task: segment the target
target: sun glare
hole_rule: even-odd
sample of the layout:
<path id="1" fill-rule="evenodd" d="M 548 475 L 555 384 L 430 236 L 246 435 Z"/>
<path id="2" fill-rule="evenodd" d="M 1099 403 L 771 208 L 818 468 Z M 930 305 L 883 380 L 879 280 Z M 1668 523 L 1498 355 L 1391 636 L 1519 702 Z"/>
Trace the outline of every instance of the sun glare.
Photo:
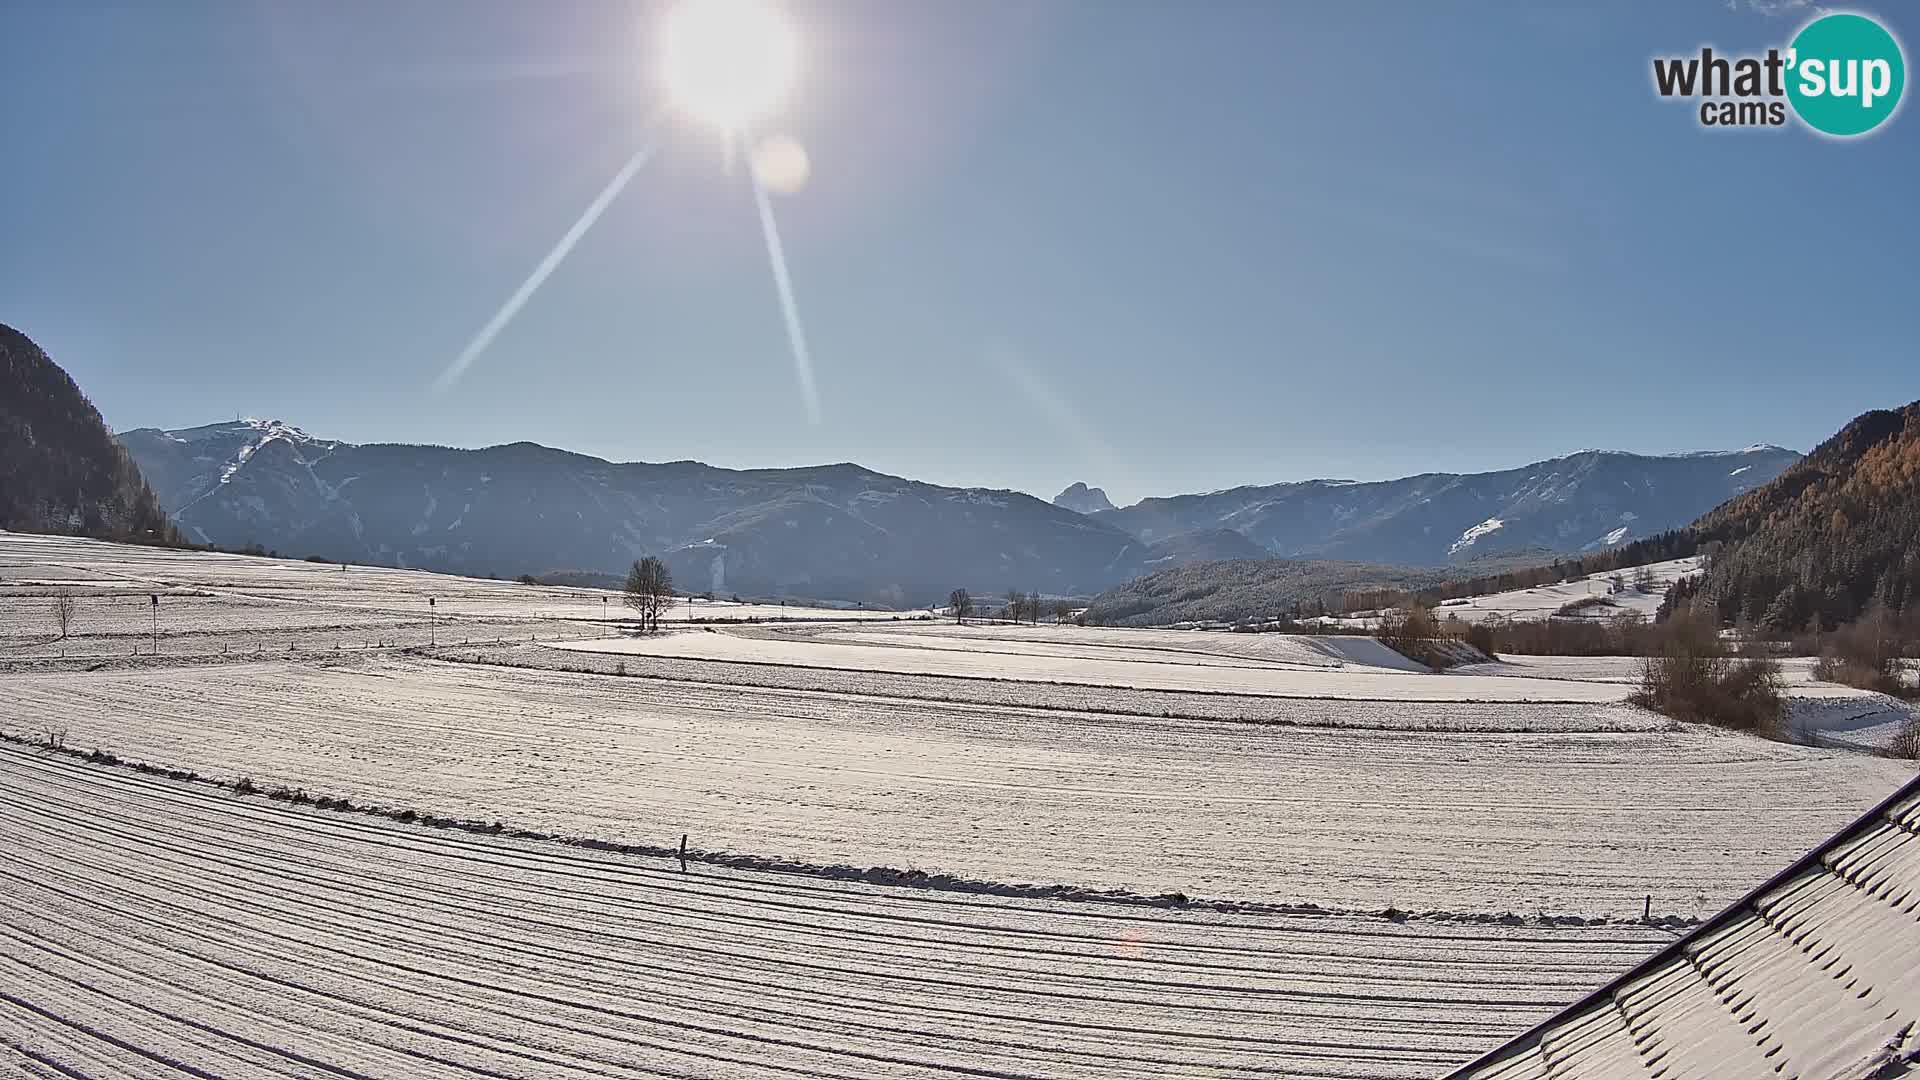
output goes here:
<path id="1" fill-rule="evenodd" d="M 663 67 L 667 86 L 676 104 L 700 119 L 731 135 L 781 102 L 794 78 L 798 50 L 792 28 L 780 10 L 767 0 L 684 0 L 668 16 L 663 37 Z"/>

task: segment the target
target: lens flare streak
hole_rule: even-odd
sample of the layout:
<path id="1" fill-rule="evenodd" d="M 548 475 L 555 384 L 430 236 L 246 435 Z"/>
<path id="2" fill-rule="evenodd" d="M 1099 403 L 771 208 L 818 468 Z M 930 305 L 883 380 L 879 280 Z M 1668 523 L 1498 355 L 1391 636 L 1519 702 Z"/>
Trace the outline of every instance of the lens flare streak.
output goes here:
<path id="1" fill-rule="evenodd" d="M 637 150 L 521 285 L 434 383 L 435 391 L 445 391 L 460 379 L 478 356 L 488 348 L 637 173 L 651 157 L 654 147 L 651 141 Z"/>
<path id="2" fill-rule="evenodd" d="M 810 422 L 819 423 L 821 416 L 810 357 L 791 283 L 783 248 L 766 188 L 754 169 L 750 166 L 745 170 L 750 178 L 766 242 L 771 268 L 782 309 L 795 363 L 795 372 Z"/>

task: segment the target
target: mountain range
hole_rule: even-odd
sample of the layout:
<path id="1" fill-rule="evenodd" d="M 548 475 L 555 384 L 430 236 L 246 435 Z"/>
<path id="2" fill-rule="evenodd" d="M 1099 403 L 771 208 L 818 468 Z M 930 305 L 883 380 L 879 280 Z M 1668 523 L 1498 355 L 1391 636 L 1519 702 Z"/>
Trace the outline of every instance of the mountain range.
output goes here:
<path id="1" fill-rule="evenodd" d="M 1087 594 L 1141 572 L 1153 553 L 1122 530 L 1018 492 L 939 487 L 843 464 L 791 469 L 729 470 L 692 462 L 618 463 L 523 442 L 472 451 L 433 446 L 349 443 L 317 438 L 283 421 L 244 420 L 181 430 L 136 429 L 120 436 L 188 539 L 226 546 L 260 545 L 288 554 L 496 576 L 564 570 L 618 573 L 641 554 L 661 554 L 682 591 L 796 596 L 907 606 L 944 598 L 953 586 L 989 591 L 1017 587 L 1060 595 Z"/>
<path id="2" fill-rule="evenodd" d="M 1535 549 L 1572 553 L 1600 550 L 1686 525 L 1708 509 L 1767 482 L 1801 458 L 1797 452 L 1773 446 L 1753 446 L 1741 450 L 1655 456 L 1592 449 L 1503 471 L 1473 474 L 1431 473 L 1387 481 L 1310 480 L 1148 500 L 1091 515 L 1148 543 L 1200 529 L 1229 529 L 1244 536 L 1269 556 L 1438 567 L 1507 552 Z"/>
<path id="3" fill-rule="evenodd" d="M 638 554 L 661 553 L 682 590 L 792 596 L 904 606 L 934 602 L 958 585 L 990 596 L 1010 587 L 1059 595 L 1090 595 L 1143 574 L 1200 561 L 1292 556 L 1438 567 L 1515 549 L 1587 550 L 1684 524 L 1732 495 L 1775 475 L 1799 456 L 1776 447 L 1668 457 L 1590 451 L 1498 473 L 1425 475 L 1383 482 L 1310 481 L 1155 499 L 1115 509 L 1100 489 L 1074 485 L 1051 504 L 1017 491 L 938 487 L 848 464 L 736 471 L 693 462 L 619 463 L 524 442 L 475 450 L 400 444 L 354 444 L 316 437 L 278 420 L 243 420 L 187 429 L 137 429 L 119 437 L 187 539 L 229 547 L 259 545 L 289 554 L 487 575 L 575 571 L 618 574 Z"/>

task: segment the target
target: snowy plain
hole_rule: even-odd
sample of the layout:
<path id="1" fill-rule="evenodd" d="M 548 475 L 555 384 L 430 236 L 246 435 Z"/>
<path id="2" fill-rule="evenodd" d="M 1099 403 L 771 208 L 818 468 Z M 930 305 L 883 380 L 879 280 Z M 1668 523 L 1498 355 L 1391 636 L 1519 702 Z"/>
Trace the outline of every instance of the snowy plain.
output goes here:
<path id="1" fill-rule="evenodd" d="M 1409 670 L 1412 665 L 1365 638 L 1284 638 L 1274 634 L 1270 646 L 1290 647 L 1299 657 L 1269 660 L 1187 657 L 1095 641 L 1065 648 L 1044 640 L 1027 643 L 1024 628 L 1009 627 L 993 648 L 984 640 L 924 634 L 915 623 L 912 630 L 851 635 L 788 633 L 779 628 L 694 630 L 639 638 L 619 638 L 557 643 L 556 649 L 865 671 L 1168 690 L 1383 701 L 1476 701 L 1609 702 L 1625 700 L 1628 688 L 1610 684 L 1513 678 L 1500 675 L 1435 675 Z M 1383 654 L 1381 664 L 1331 662 L 1342 647 Z"/>
<path id="2" fill-rule="evenodd" d="M 79 538 L 0 532 L 0 659 L 54 655 L 122 655 L 149 648 L 156 633 L 162 653 L 316 650 L 457 640 L 578 638 L 617 633 L 631 617 L 618 591 L 523 584 L 426 572 L 225 554 L 127 546 Z M 665 625 L 714 621 L 900 620 L 916 613 L 677 598 L 663 615 Z M 58 639 L 49 612 L 52 598 L 62 593 L 74 598 L 74 616 L 68 639 Z"/>
<path id="3" fill-rule="evenodd" d="M 320 811 L 0 747 L 0 1067 L 24 1076 L 387 1077 L 432 1080 L 515 1077 L 925 1078 L 971 1076 L 1048 1080 L 1295 1077 L 1426 1078 L 1464 1060 L 1670 940 L 1656 927 L 1545 927 L 1157 910 L 913 891 L 701 866 L 681 875 L 668 862 Z"/>
<path id="4" fill-rule="evenodd" d="M 640 640 L 593 616 L 599 592 L 0 534 L 0 733 L 236 780 L 570 837 L 750 856 L 813 869 L 780 875 L 700 866 L 684 878 L 653 859 L 297 807 L 17 747 L 0 750 L 0 1075 L 148 1076 L 159 1060 L 218 1076 L 1019 1076 L 1434 1076 L 1515 1032 L 1671 939 L 1672 928 L 1634 924 L 1643 909 L 1683 919 L 1711 914 L 1913 775 L 1914 765 L 1859 752 L 1887 722 L 1882 703 L 1794 672 L 1796 708 L 1831 730 L 1806 747 L 1680 724 L 1625 704 L 1633 662 L 1521 658 L 1433 676 L 1365 638 L 895 622 L 891 614 L 773 608 L 810 621 L 694 626 Z M 1143 908 L 859 884 L 821 875 L 827 864 L 1217 900 L 1229 907 L 1317 905 L 1318 915 Z M 81 597 L 74 639 L 46 633 L 48 596 L 64 589 Z M 161 654 L 130 657 L 162 592 Z"/>
<path id="5" fill-rule="evenodd" d="M 1420 731 L 1425 716 L 1459 706 L 1382 702 L 1330 703 L 1372 717 L 1374 728 L 1296 727 L 927 701 L 809 690 L 770 690 L 377 656 L 322 663 L 290 661 L 12 676 L 0 683 L 0 716 L 15 735 L 62 729 L 68 744 L 216 776 L 524 825 L 559 833 L 664 844 L 686 831 L 701 848 L 982 877 L 1362 908 L 1629 916 L 1651 892 L 1660 912 L 1699 915 L 1798 854 L 1913 772 L 1905 763 L 1703 730 Z"/>

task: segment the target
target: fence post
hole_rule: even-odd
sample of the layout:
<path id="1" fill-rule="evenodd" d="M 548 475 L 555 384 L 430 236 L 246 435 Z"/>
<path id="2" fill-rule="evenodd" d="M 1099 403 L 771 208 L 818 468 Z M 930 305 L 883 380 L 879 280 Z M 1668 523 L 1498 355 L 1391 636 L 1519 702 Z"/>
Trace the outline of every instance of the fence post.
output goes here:
<path id="1" fill-rule="evenodd" d="M 680 841 L 678 857 L 680 865 L 680 869 L 683 874 L 687 872 L 687 847 L 688 835 L 683 833 Z"/>
<path id="2" fill-rule="evenodd" d="M 1650 922 L 1651 914 L 1651 897 L 1649 893 L 1646 897 L 1642 920 Z"/>

